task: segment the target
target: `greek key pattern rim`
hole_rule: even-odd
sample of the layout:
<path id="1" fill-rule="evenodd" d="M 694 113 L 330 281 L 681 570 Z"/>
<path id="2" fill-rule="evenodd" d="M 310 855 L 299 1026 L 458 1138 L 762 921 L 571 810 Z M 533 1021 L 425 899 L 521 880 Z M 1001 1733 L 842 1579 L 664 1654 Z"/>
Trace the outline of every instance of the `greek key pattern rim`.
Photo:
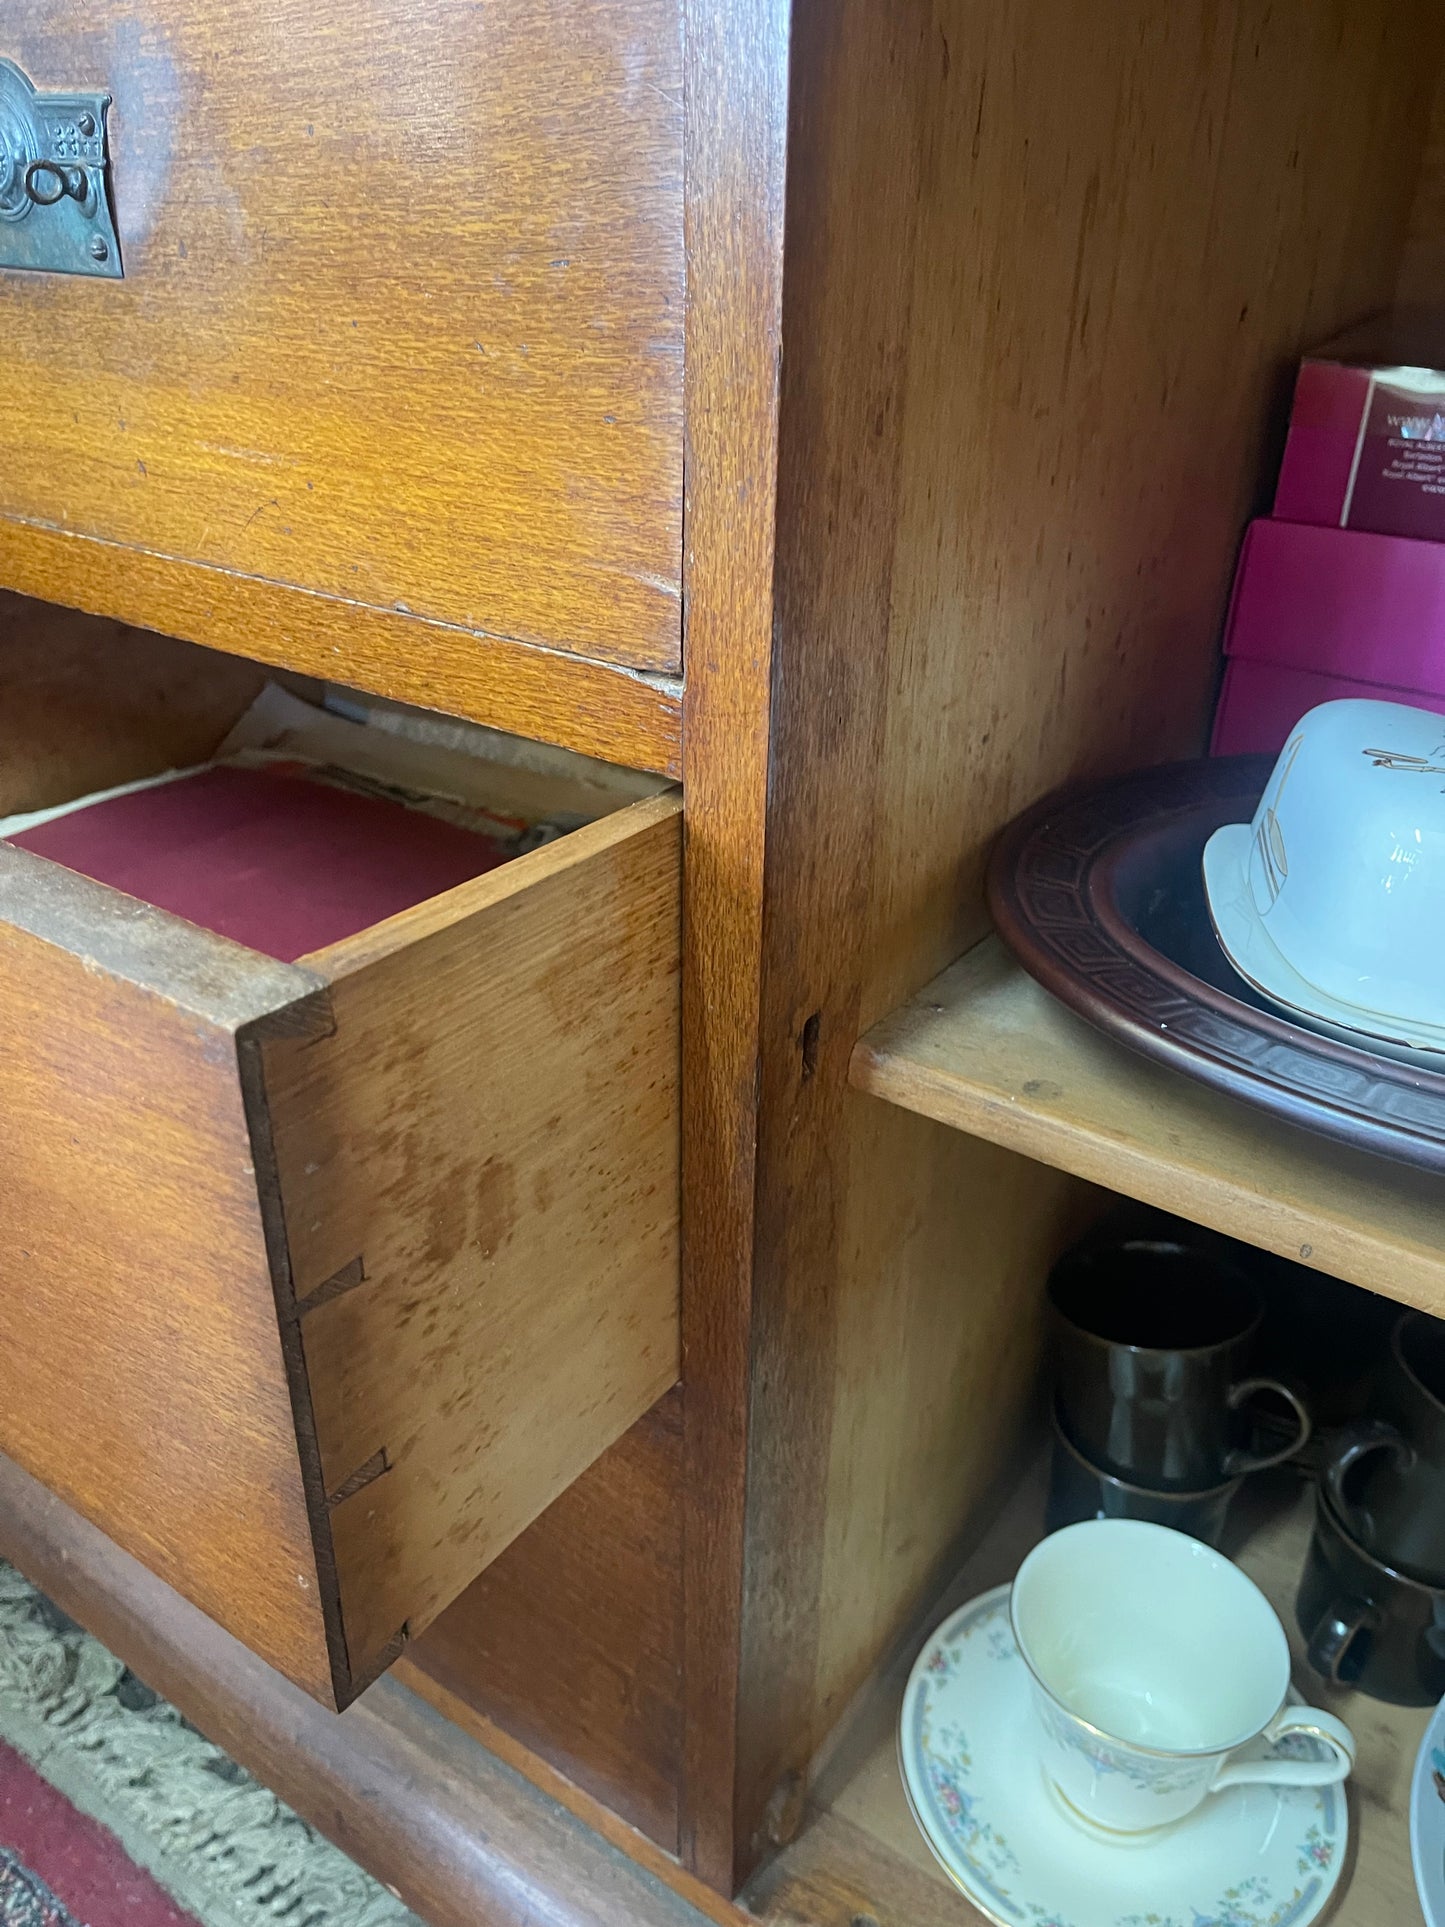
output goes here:
<path id="1" fill-rule="evenodd" d="M 995 848 L 989 871 L 989 902 L 1000 936 L 1027 970 L 1080 1016 L 1148 1057 L 1308 1130 L 1425 1170 L 1445 1173 L 1445 1077 L 1315 1034 L 1212 988 L 1163 957 L 1134 930 L 1113 899 L 1109 878 L 1114 860 L 1144 831 L 1170 818 L 1199 817 L 1201 842 L 1219 823 L 1250 820 L 1273 760 L 1249 756 L 1166 765 L 1047 797 L 1009 825 Z"/>

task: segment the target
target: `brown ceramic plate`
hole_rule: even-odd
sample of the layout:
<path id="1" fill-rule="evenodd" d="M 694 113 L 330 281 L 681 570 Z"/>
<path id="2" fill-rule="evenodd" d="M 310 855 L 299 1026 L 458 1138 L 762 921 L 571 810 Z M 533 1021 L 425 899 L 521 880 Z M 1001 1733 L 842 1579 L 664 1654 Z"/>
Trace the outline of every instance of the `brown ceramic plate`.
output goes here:
<path id="1" fill-rule="evenodd" d="M 1298 1027 L 1263 999 L 1232 969 L 1214 935 L 1205 900 L 1201 864 L 1203 845 L 1217 826 L 1250 820 L 1274 760 L 1267 756 L 1180 763 L 1049 796 L 1010 825 L 993 852 L 989 876 L 990 907 L 1000 935 L 1030 974 L 1079 1015 L 1149 1057 L 1306 1129 L 1420 1168 L 1445 1172 L 1445 1074 L 1415 1068 Z"/>

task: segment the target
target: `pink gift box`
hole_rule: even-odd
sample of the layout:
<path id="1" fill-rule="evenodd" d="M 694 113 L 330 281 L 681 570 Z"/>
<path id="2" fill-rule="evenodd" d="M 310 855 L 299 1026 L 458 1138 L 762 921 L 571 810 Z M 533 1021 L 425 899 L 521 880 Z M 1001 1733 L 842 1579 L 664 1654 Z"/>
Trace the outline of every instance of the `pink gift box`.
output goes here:
<path id="1" fill-rule="evenodd" d="M 1300 366 L 1274 508 L 1275 518 L 1445 542 L 1445 329 L 1439 316 L 1415 313 L 1376 318 L 1310 355 Z"/>
<path id="2" fill-rule="evenodd" d="M 1260 519 L 1246 531 L 1225 636 L 1226 671 L 1210 747 L 1215 755 L 1278 751 L 1299 717 L 1319 702 L 1349 695 L 1394 700 L 1445 714 L 1445 544 L 1271 519 Z"/>

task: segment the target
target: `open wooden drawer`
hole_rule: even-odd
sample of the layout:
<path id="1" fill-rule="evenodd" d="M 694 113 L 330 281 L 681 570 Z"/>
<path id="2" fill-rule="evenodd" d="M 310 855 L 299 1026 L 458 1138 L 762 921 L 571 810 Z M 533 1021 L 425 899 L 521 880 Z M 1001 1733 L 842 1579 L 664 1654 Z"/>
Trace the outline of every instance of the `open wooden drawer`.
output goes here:
<path id="1" fill-rule="evenodd" d="M 343 1705 L 675 1379 L 677 1366 L 677 1126 L 680 803 L 670 793 L 639 801 L 294 965 L 278 963 L 27 852 L 0 843 L 0 1446 L 259 1654 L 322 1699 Z"/>

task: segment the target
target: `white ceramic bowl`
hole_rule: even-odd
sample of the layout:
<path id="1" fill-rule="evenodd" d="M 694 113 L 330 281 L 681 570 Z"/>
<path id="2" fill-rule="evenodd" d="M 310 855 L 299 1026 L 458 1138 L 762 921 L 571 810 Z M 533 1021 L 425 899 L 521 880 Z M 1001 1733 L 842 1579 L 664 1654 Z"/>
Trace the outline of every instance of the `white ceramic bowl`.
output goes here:
<path id="1" fill-rule="evenodd" d="M 1212 836 L 1203 855 L 1206 896 L 1220 942 L 1237 970 L 1273 1000 L 1335 1029 L 1427 1053 L 1445 1051 L 1445 717 L 1403 705 L 1349 699 L 1321 705 L 1302 718 L 1281 752 L 1251 824 L 1225 826 Z"/>

